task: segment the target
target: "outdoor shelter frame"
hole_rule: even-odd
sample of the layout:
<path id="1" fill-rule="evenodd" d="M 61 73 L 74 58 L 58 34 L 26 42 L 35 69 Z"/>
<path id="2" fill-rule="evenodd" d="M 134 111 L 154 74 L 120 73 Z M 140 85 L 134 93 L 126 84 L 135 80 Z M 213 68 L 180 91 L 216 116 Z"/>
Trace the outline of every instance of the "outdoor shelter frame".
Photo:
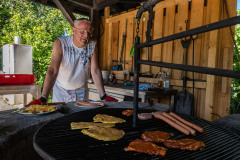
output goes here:
<path id="1" fill-rule="evenodd" d="M 171 63 L 151 61 L 144 60 L 140 60 L 140 49 L 146 47 L 150 47 L 154 45 L 182 38 L 192 36 L 211 31 L 227 27 L 238 24 L 240 24 L 240 17 L 238 16 L 237 16 L 220 21 L 203 26 L 182 32 L 161 38 L 155 40 L 151 40 L 151 36 L 150 35 L 152 26 L 153 12 L 153 8 L 155 5 L 164 0 L 150 0 L 146 2 L 145 2 L 138 11 L 136 17 L 139 26 L 139 23 L 143 12 L 148 11 L 149 13 L 149 18 L 147 27 L 146 38 L 146 42 L 140 44 L 140 38 L 138 35 L 138 26 L 137 29 L 137 33 L 135 38 L 134 51 L 134 96 L 133 107 L 134 111 L 133 118 L 133 127 L 137 126 L 138 101 L 138 96 L 139 88 L 138 90 L 139 82 L 139 78 L 140 64 L 142 64 L 162 67 L 181 70 L 207 74 L 225 77 L 235 78 L 240 79 L 240 72 L 231 70 L 205 67 L 194 66 L 186 65 Z"/>

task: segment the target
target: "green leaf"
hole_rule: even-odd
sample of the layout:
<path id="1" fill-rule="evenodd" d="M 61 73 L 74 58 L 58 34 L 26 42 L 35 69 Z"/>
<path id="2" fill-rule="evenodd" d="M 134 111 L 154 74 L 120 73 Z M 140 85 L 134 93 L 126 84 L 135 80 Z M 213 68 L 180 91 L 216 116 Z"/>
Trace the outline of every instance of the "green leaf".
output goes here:
<path id="1" fill-rule="evenodd" d="M 134 43 L 130 50 L 130 56 L 134 56 Z"/>

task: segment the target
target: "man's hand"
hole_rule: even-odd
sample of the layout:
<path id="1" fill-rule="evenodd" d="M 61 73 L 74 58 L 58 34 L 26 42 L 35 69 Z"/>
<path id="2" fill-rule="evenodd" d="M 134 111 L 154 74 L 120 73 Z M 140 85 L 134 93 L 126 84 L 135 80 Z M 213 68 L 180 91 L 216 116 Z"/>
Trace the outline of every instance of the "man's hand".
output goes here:
<path id="1" fill-rule="evenodd" d="M 112 97 L 108 96 L 105 96 L 107 97 L 103 100 L 108 101 L 113 101 L 118 102 L 118 100 Z"/>
<path id="2" fill-rule="evenodd" d="M 25 107 L 28 107 L 32 105 L 40 105 L 45 102 L 47 102 L 47 100 L 43 97 L 38 98 L 40 99 L 36 99 L 29 103 L 30 104 L 25 105 Z"/>

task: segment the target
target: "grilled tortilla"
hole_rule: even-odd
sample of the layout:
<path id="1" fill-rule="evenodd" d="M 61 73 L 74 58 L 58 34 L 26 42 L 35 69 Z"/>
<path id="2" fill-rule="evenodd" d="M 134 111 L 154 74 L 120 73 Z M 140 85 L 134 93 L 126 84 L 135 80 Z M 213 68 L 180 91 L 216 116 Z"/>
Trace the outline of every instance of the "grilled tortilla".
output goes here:
<path id="1" fill-rule="evenodd" d="M 21 111 L 21 113 L 27 113 L 32 114 L 41 113 L 55 111 L 56 109 L 56 107 L 55 106 L 41 105 L 33 105 L 29 107 L 24 110 Z"/>
<path id="2" fill-rule="evenodd" d="M 123 130 L 119 130 L 115 128 L 111 128 L 99 127 L 94 126 L 94 127 L 87 129 L 83 129 L 81 132 L 84 134 L 96 139 L 106 141 L 114 141 L 119 139 L 123 137 L 125 133 Z"/>
<path id="3" fill-rule="evenodd" d="M 110 123 L 120 123 L 127 122 L 123 119 L 119 118 L 112 116 L 111 116 L 104 114 L 97 114 L 97 115 L 93 117 L 94 122 Z"/>
<path id="4" fill-rule="evenodd" d="M 72 130 L 76 129 L 80 129 L 91 128 L 96 126 L 99 127 L 103 127 L 108 128 L 113 127 L 116 125 L 112 123 L 102 123 L 88 122 L 72 122 L 71 124 L 71 128 Z"/>

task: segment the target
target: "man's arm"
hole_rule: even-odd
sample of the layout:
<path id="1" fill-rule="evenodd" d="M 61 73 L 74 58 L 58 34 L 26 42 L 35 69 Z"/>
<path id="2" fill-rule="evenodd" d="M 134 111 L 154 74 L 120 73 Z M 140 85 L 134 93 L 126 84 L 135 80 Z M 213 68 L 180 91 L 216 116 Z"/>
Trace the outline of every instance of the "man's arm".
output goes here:
<path id="1" fill-rule="evenodd" d="M 52 54 L 50 66 L 47 71 L 44 83 L 42 94 L 43 95 L 47 97 L 48 97 L 55 83 L 59 70 L 60 65 L 62 60 L 63 52 L 61 44 L 61 41 L 58 39 L 56 39 L 53 46 L 53 52 Z"/>
<path id="2" fill-rule="evenodd" d="M 105 92 L 103 84 L 103 80 L 101 71 L 98 64 L 97 53 L 96 53 L 97 48 L 96 46 L 93 54 L 93 55 L 91 59 L 91 72 L 93 80 L 97 88 L 99 95 L 101 96 L 105 94 Z"/>

